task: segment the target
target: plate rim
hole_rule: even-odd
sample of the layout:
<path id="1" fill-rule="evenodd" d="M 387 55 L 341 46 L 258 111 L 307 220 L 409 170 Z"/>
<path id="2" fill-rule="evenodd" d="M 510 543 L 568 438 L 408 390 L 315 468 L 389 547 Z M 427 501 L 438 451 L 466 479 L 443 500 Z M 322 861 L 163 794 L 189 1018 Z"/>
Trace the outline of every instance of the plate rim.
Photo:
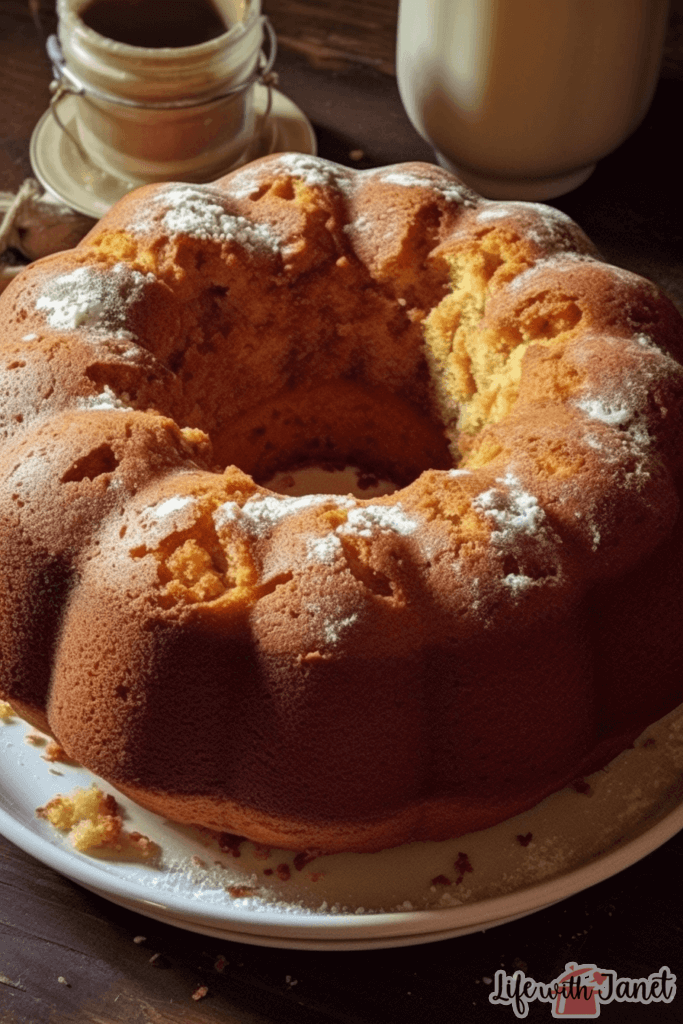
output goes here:
<path id="1" fill-rule="evenodd" d="M 149 890 L 136 881 L 126 882 L 106 872 L 101 863 L 87 860 L 85 855 L 58 845 L 16 819 L 0 806 L 0 830 L 9 840 L 42 863 L 88 888 L 95 888 L 103 896 L 121 895 L 140 904 L 139 912 L 144 913 L 146 907 L 159 908 L 186 922 L 216 924 L 228 920 L 239 932 L 276 938 L 295 936 L 323 940 L 330 934 L 335 936 L 342 932 L 350 938 L 367 938 L 374 932 L 389 938 L 412 934 L 417 936 L 457 927 L 475 926 L 472 930 L 481 930 L 510 915 L 531 913 L 576 894 L 624 870 L 661 846 L 683 828 L 683 805 L 682 801 L 642 832 L 580 866 L 549 880 L 527 886 L 510 893 L 452 907 L 358 914 L 285 913 L 228 906 L 221 907 L 197 905 L 191 915 L 187 916 L 187 899 L 172 893 L 159 893 L 160 900 L 151 900 Z"/>
<path id="2" fill-rule="evenodd" d="M 368 936 L 344 939 L 336 936 L 332 938 L 299 938 L 295 936 L 271 936 L 202 924 L 191 920 L 140 907 L 133 901 L 129 901 L 124 898 L 111 899 L 93 887 L 83 886 L 93 893 L 108 899 L 116 905 L 161 923 L 227 941 L 241 942 L 246 944 L 276 948 L 329 952 L 342 951 L 365 951 L 427 944 L 473 934 L 516 921 L 552 906 L 552 904 L 481 924 L 451 927 L 441 930 L 422 933 L 408 933 L 392 936 L 381 934 L 374 937 Z"/>

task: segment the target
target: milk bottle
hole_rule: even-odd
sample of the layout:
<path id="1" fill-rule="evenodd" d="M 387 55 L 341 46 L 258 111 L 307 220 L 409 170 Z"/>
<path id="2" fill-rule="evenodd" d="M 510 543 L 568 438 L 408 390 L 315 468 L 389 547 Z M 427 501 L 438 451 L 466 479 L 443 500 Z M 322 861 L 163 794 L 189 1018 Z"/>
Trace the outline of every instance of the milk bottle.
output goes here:
<path id="1" fill-rule="evenodd" d="M 668 0 L 400 0 L 397 57 L 398 83 L 404 106 L 416 130 L 434 146 L 438 161 L 489 198 L 547 199 L 575 188 L 590 175 L 597 161 L 617 147 L 638 125 L 649 107 L 657 80 L 667 21 Z"/>

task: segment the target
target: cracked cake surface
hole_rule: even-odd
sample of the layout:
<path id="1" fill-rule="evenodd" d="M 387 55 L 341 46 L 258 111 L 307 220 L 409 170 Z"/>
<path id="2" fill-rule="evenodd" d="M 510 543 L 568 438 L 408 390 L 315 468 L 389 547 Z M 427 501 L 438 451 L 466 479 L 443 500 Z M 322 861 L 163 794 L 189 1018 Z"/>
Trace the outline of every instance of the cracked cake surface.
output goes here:
<path id="1" fill-rule="evenodd" d="M 0 541 L 4 566 L 0 589 L 0 695 L 76 759 L 147 807 L 166 816 L 294 849 L 372 850 L 415 839 L 443 839 L 504 820 L 614 756 L 683 698 L 683 523 L 680 512 L 683 418 L 683 321 L 653 283 L 601 261 L 591 242 L 567 216 L 539 204 L 484 201 L 444 170 L 421 163 L 357 172 L 308 155 L 280 154 L 257 161 L 210 185 L 149 185 L 120 200 L 75 249 L 39 260 L 19 276 L 0 299 Z M 395 493 L 366 499 L 350 494 L 281 495 L 266 486 L 275 473 L 313 464 L 352 465 L 395 482 Z"/>

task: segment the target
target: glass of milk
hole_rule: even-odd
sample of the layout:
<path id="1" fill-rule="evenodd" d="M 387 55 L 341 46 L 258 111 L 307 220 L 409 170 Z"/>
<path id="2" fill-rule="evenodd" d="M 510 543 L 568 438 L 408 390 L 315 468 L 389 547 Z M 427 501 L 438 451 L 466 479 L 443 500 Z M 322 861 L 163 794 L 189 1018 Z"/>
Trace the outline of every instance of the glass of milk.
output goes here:
<path id="1" fill-rule="evenodd" d="M 658 77 L 668 13 L 668 0 L 400 0 L 397 53 L 397 76 L 402 101 L 415 128 L 434 147 L 438 161 L 488 198 L 543 200 L 567 193 L 587 179 L 598 160 L 619 146 L 638 125 L 649 108 Z"/>

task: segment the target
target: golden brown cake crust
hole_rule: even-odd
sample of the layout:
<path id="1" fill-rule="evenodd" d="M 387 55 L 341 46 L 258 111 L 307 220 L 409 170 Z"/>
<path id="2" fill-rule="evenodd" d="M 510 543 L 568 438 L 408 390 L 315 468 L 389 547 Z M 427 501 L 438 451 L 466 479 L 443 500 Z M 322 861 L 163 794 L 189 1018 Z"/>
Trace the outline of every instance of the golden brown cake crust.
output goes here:
<path id="1" fill-rule="evenodd" d="M 674 308 L 650 281 L 603 263 L 582 231 L 561 213 L 537 204 L 486 202 L 438 167 L 413 163 L 359 173 L 313 157 L 283 153 L 257 161 L 208 186 L 165 184 L 144 187 L 120 201 L 76 248 L 29 266 L 0 299 L 0 486 L 2 579 L 0 583 L 0 694 L 74 757 L 157 813 L 283 846 L 371 850 L 413 839 L 442 839 L 503 820 L 608 760 L 683 698 L 683 528 L 680 511 L 683 426 L 683 322 Z M 312 462 L 350 462 L 396 480 L 396 493 L 369 501 L 342 495 L 282 497 L 263 486 L 274 471 Z"/>

